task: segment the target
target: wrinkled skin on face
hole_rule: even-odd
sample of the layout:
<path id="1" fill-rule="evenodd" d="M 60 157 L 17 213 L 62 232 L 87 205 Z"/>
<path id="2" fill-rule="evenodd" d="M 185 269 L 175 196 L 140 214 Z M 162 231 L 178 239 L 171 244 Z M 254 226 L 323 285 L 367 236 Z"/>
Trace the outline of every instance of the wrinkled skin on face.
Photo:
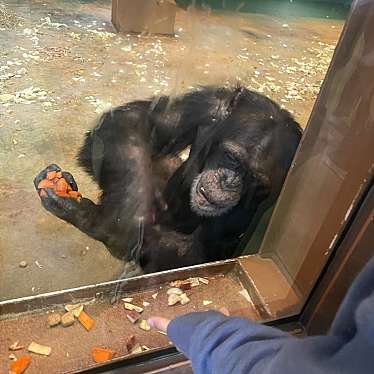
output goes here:
<path id="1" fill-rule="evenodd" d="M 191 186 L 190 193 L 190 202 L 192 210 L 198 215 L 210 217 L 222 215 L 238 204 L 243 193 L 244 171 L 242 164 L 242 150 L 239 145 L 232 143 L 224 143 L 222 147 L 212 153 L 208 158 L 203 170 L 194 180 Z"/>
<path id="2" fill-rule="evenodd" d="M 196 214 L 203 216 L 218 216 L 228 211 L 237 204 L 240 200 L 242 188 L 242 177 L 236 172 L 226 168 L 218 168 L 220 169 L 206 171 L 198 175 L 195 179 L 191 187 L 191 207 Z"/>

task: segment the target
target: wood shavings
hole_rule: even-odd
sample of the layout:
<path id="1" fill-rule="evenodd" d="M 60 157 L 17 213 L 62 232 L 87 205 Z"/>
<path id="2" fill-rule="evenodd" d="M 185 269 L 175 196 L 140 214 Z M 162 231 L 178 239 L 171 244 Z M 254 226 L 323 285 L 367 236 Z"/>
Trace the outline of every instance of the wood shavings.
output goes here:
<path id="1" fill-rule="evenodd" d="M 139 324 L 139 328 L 140 328 L 145 331 L 149 331 L 151 328 L 147 321 L 148 320 L 142 319 L 144 320 L 141 320 Z"/>
<path id="2" fill-rule="evenodd" d="M 173 294 L 172 294 L 168 296 L 168 306 L 172 306 L 175 305 L 180 302 L 181 299 L 179 295 Z"/>
<path id="3" fill-rule="evenodd" d="M 171 294 L 178 295 L 182 295 L 183 293 L 183 291 L 179 288 L 174 287 L 167 290 L 167 295 L 173 295 Z"/>
<path id="4" fill-rule="evenodd" d="M 139 320 L 140 316 L 141 315 L 137 312 L 133 310 L 134 311 L 129 311 L 126 315 L 127 319 L 132 323 L 134 324 L 135 323 Z"/>
<path id="5" fill-rule="evenodd" d="M 212 301 L 207 300 L 203 300 L 203 305 L 206 306 L 212 304 Z"/>
<path id="6" fill-rule="evenodd" d="M 41 355 L 48 356 L 49 356 L 52 350 L 51 347 L 39 344 L 35 342 L 31 342 L 27 349 L 30 352 Z"/>
<path id="7" fill-rule="evenodd" d="M 176 305 L 177 303 L 181 303 L 179 304 L 184 305 L 190 302 L 190 300 L 186 294 L 184 293 L 180 294 L 173 294 L 175 293 L 168 295 L 168 305 L 171 306 Z"/>
<path id="8" fill-rule="evenodd" d="M 198 279 L 199 281 L 200 282 L 207 285 L 208 283 L 209 285 L 209 280 L 206 278 L 199 277 Z"/>
<path id="9" fill-rule="evenodd" d="M 66 312 L 61 318 L 61 323 L 63 327 L 68 327 L 74 324 L 75 320 L 74 315 L 72 312 Z"/>
<path id="10" fill-rule="evenodd" d="M 125 309 L 130 310 L 130 311 L 134 310 L 139 313 L 142 313 L 144 309 L 140 307 L 130 303 L 125 302 L 124 305 Z"/>
<path id="11" fill-rule="evenodd" d="M 130 354 L 135 354 L 142 353 L 143 350 L 141 345 L 138 343 L 136 343 L 129 353 Z"/>
<path id="12" fill-rule="evenodd" d="M 5 103 L 13 101 L 14 95 L 8 94 L 1 94 L 0 97 L 0 103 Z"/>
<path id="13" fill-rule="evenodd" d="M 20 345 L 19 346 L 19 341 L 16 341 L 16 342 L 9 346 L 9 350 L 11 351 L 15 351 L 20 350 L 25 348 L 24 346 Z"/>
<path id="14" fill-rule="evenodd" d="M 157 299 L 158 293 L 154 293 L 153 295 L 152 293 L 152 297 L 155 301 Z"/>
<path id="15" fill-rule="evenodd" d="M 183 292 L 191 289 L 191 283 L 185 283 L 180 285 L 180 290 L 184 291 Z"/>
<path id="16" fill-rule="evenodd" d="M 122 298 L 121 300 L 127 303 L 131 303 L 133 301 L 133 297 L 125 297 L 127 298 Z"/>
<path id="17" fill-rule="evenodd" d="M 116 34 L 109 32 L 94 30 L 87 30 L 88 32 L 89 33 L 98 38 L 102 40 L 105 40 L 113 38 Z"/>
<path id="18" fill-rule="evenodd" d="M 60 324 L 61 320 L 61 317 L 59 313 L 50 313 L 47 318 L 47 322 L 49 327 L 54 327 Z"/>
<path id="19" fill-rule="evenodd" d="M 0 27 L 4 29 L 12 29 L 19 25 L 21 20 L 16 14 L 12 12 L 4 6 L 0 6 Z"/>
<path id="20" fill-rule="evenodd" d="M 21 268 L 25 268 L 29 265 L 28 264 L 26 261 L 22 261 L 19 263 L 19 267 Z"/>
<path id="21" fill-rule="evenodd" d="M 195 287 L 200 285 L 199 279 L 197 277 L 193 277 L 185 280 L 176 280 L 172 282 L 170 282 L 170 287 L 181 288 L 183 285 L 188 284 L 192 287 Z"/>
<path id="22" fill-rule="evenodd" d="M 130 353 L 135 345 L 136 343 L 136 339 L 134 335 L 132 335 L 127 339 L 126 344 L 126 348 L 128 353 Z"/>
<path id="23" fill-rule="evenodd" d="M 8 354 L 10 355 L 8 356 L 10 360 L 14 360 L 12 361 L 17 360 L 17 358 L 15 354 L 14 353 L 10 353 L 12 354 Z"/>
<path id="24" fill-rule="evenodd" d="M 142 305 L 145 307 L 147 307 L 151 304 L 149 302 L 145 301 L 143 301 Z"/>
<path id="25" fill-rule="evenodd" d="M 190 302 L 190 300 L 186 294 L 184 292 L 181 296 L 180 294 L 180 301 L 181 305 L 184 305 Z"/>
<path id="26" fill-rule="evenodd" d="M 72 312 L 75 318 L 78 318 L 81 312 L 83 311 L 84 307 L 82 304 L 68 304 L 66 305 L 65 306 L 65 310 L 69 312 Z"/>

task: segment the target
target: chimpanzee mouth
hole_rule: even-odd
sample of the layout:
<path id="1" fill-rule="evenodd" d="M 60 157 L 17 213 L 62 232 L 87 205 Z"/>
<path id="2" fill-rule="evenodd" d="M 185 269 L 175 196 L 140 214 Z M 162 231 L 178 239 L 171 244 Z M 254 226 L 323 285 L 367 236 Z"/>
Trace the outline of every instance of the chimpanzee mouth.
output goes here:
<path id="1" fill-rule="evenodd" d="M 194 181 L 191 187 L 190 200 L 191 207 L 193 211 L 197 214 L 201 216 L 219 216 L 228 211 L 234 204 L 230 204 L 230 201 L 218 202 L 214 201 L 208 192 L 201 183 L 199 175 Z"/>

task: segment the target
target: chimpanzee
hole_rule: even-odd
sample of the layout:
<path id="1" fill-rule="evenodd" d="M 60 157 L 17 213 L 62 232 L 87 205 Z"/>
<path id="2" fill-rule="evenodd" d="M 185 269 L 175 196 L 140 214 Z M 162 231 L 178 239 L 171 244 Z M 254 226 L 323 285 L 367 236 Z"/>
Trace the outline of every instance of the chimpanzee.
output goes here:
<path id="1" fill-rule="evenodd" d="M 42 205 L 51 213 L 73 225 L 91 237 L 104 243 L 112 255 L 127 262 L 140 265 L 143 272 L 151 272 L 206 262 L 230 258 L 254 216 L 260 203 L 267 199 L 275 200 L 279 193 L 301 137 L 301 128 L 288 112 L 282 109 L 275 102 L 260 94 L 238 86 L 233 88 L 204 87 L 180 96 L 163 96 L 145 100 L 133 101 L 104 113 L 96 126 L 86 134 L 84 143 L 77 156 L 79 164 L 93 177 L 102 191 L 99 205 L 86 198 L 79 200 L 57 196 L 52 189 L 46 189 L 47 194 L 41 196 Z M 49 170 L 62 170 L 53 163 L 37 175 L 34 181 L 36 189 Z M 70 173 L 62 172 L 74 191 L 78 190 L 77 185 Z M 179 154 L 189 148 L 188 158 L 183 161 Z"/>

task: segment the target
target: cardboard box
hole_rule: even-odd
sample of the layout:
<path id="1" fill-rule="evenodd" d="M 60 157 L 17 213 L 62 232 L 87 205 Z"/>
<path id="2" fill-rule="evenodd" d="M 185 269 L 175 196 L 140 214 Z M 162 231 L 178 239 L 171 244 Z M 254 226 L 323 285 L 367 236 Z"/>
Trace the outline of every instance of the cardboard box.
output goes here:
<path id="1" fill-rule="evenodd" d="M 144 33 L 167 34 L 174 34 L 174 29 L 176 10 L 176 5 L 174 0 L 112 0 L 112 23 L 118 32 L 131 32 Z"/>

